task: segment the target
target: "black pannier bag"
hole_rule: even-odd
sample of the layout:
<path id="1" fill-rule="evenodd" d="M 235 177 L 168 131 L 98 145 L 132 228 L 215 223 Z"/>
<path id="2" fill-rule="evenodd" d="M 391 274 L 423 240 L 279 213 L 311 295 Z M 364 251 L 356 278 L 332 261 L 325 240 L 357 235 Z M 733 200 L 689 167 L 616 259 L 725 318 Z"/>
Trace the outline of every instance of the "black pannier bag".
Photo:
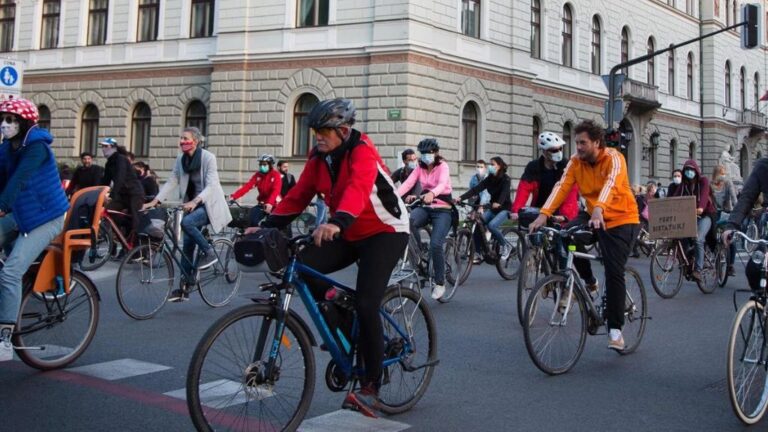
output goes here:
<path id="1" fill-rule="evenodd" d="M 164 237 L 164 229 L 168 219 L 168 214 L 166 210 L 162 208 L 154 208 L 145 212 L 141 212 L 139 218 L 139 224 L 138 235 L 146 235 L 153 241 L 162 241 Z"/>
<path id="2" fill-rule="evenodd" d="M 242 237 L 235 242 L 234 246 L 235 258 L 241 270 L 245 272 L 255 272 L 278 271 L 282 269 L 287 265 L 289 260 L 288 241 L 284 235 L 277 229 L 273 228 L 263 228 L 254 233 Z"/>

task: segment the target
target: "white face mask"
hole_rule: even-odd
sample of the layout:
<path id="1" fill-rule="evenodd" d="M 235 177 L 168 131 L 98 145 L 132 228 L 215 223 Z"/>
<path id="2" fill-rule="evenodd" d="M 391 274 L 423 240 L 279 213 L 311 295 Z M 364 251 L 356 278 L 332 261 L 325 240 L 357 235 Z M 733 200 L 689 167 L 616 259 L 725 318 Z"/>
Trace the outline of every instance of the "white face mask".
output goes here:
<path id="1" fill-rule="evenodd" d="M 18 135 L 20 126 L 18 122 L 16 121 L 9 123 L 3 120 L 0 126 L 0 131 L 6 139 L 11 139 L 17 135 Z"/>
<path id="2" fill-rule="evenodd" d="M 116 149 L 113 147 L 108 147 L 104 146 L 106 147 L 102 147 L 102 153 L 105 158 L 108 158 L 116 152 Z"/>
<path id="3" fill-rule="evenodd" d="M 417 162 L 415 161 L 411 160 L 407 162 L 407 166 L 408 168 L 413 170 L 414 169 L 417 167 Z"/>
<path id="4" fill-rule="evenodd" d="M 435 159 L 435 155 L 434 154 L 426 153 L 427 154 L 422 154 L 420 158 L 423 163 L 427 165 L 429 165 L 433 163 Z"/>
<path id="5" fill-rule="evenodd" d="M 673 180 L 674 184 L 681 184 L 682 180 L 682 178 L 680 177 L 673 177 Z"/>
<path id="6" fill-rule="evenodd" d="M 551 159 L 552 161 L 556 162 L 560 162 L 563 158 L 563 153 L 564 152 L 560 151 L 556 153 L 550 153 Z"/>
<path id="7" fill-rule="evenodd" d="M 476 171 L 479 176 L 485 176 L 486 170 L 485 168 L 476 168 Z"/>

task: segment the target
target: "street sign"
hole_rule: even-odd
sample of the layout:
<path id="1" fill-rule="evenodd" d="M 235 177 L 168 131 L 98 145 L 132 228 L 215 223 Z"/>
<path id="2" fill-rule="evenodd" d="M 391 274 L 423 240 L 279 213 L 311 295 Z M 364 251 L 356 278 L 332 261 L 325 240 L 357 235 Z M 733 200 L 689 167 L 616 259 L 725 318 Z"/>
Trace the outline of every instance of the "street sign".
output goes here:
<path id="1" fill-rule="evenodd" d="M 623 120 L 623 100 L 618 99 L 613 102 L 612 106 L 613 112 L 613 118 L 614 122 Z M 608 116 L 609 111 L 610 101 L 604 101 L 604 118 L 607 123 L 609 115 Z"/>
<path id="2" fill-rule="evenodd" d="M 11 98 L 17 98 L 21 97 L 24 67 L 24 63 L 20 61 L 9 59 L 0 59 L 0 100 L 3 100 Z"/>
<path id="3" fill-rule="evenodd" d="M 389 109 L 387 112 L 387 119 L 390 120 L 400 120 L 402 114 L 400 109 Z"/>
<path id="4" fill-rule="evenodd" d="M 617 73 L 619 74 L 614 75 L 614 89 L 613 94 L 617 95 L 621 94 L 622 85 L 626 78 L 626 74 Z M 601 75 L 601 77 L 610 94 L 609 81 L 610 74 Z"/>

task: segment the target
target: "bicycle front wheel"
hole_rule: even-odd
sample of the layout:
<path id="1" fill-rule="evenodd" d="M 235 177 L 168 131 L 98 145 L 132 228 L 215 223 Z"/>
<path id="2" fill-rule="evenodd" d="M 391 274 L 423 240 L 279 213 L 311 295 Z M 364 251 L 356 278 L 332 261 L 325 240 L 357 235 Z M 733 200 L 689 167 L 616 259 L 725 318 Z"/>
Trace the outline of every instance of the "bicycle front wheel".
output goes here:
<path id="1" fill-rule="evenodd" d="M 621 354 L 629 354 L 635 351 L 639 345 L 643 337 L 647 318 L 647 301 L 645 289 L 641 278 L 637 271 L 629 267 L 625 269 L 625 285 L 626 289 L 624 319 L 624 325 L 622 332 L 625 342 L 625 349 L 619 352 Z"/>
<path id="2" fill-rule="evenodd" d="M 195 348 L 188 370 L 186 387 L 188 409 L 197 431 L 296 430 L 306 414 L 314 391 L 315 361 L 309 337 L 299 323 L 290 315 L 286 315 L 283 335 L 280 339 L 277 356 L 273 364 L 269 366 L 269 357 L 279 322 L 275 317 L 273 308 L 266 305 L 253 304 L 238 308 L 223 316 L 212 325 Z"/>
<path id="3" fill-rule="evenodd" d="M 727 378 L 731 405 L 736 415 L 743 423 L 750 425 L 759 422 L 765 413 L 768 406 L 768 391 L 766 387 L 768 376 L 766 372 L 766 362 L 768 358 L 766 351 L 766 317 L 763 305 L 751 299 L 739 309 L 733 322 L 728 346 L 727 369 Z"/>
<path id="4" fill-rule="evenodd" d="M 466 281 L 470 274 L 473 263 L 474 248 L 471 233 L 468 229 L 462 229 L 457 232 L 457 236 L 446 241 L 446 250 L 445 254 L 447 267 L 446 278 L 449 284 L 456 285 L 462 285 Z"/>
<path id="5" fill-rule="evenodd" d="M 718 286 L 723 287 L 726 285 L 729 276 L 727 271 L 729 255 L 729 248 L 725 247 L 718 247 L 718 249 L 715 258 L 715 262 Z"/>
<path id="6" fill-rule="evenodd" d="M 716 258 L 716 252 L 711 251 L 709 247 L 705 245 L 704 250 L 704 262 L 703 267 L 700 273 L 701 275 L 701 280 L 696 281 L 698 287 L 701 292 L 705 294 L 710 294 L 714 292 L 718 285 L 718 272 Z"/>
<path id="7" fill-rule="evenodd" d="M 437 363 L 437 340 L 436 327 L 432 313 L 420 293 L 408 289 L 392 288 L 387 291 L 382 302 L 381 312 L 384 331 L 385 347 L 385 365 L 380 393 L 381 409 L 385 414 L 395 414 L 404 412 L 412 408 L 423 396 L 430 382 Z"/>
<path id="8" fill-rule="evenodd" d="M 544 253 L 543 247 L 534 246 L 528 248 L 523 257 L 520 267 L 520 273 L 518 278 L 517 309 L 520 326 L 524 325 L 524 316 L 525 308 L 529 296 L 539 280 L 548 275 L 550 272 Z"/>
<path id="9" fill-rule="evenodd" d="M 524 246 L 524 241 L 516 230 L 511 228 L 507 228 L 502 231 L 505 241 L 510 248 L 510 253 L 508 257 L 504 259 L 499 255 L 499 259 L 496 263 L 496 267 L 499 274 L 504 280 L 511 280 L 517 277 L 520 269 Z M 497 254 L 500 253 L 501 245 L 496 244 Z"/>
<path id="10" fill-rule="evenodd" d="M 110 259 L 112 251 L 114 240 L 110 224 L 107 221 L 103 220 L 100 222 L 99 233 L 96 240 L 96 244 L 85 250 L 79 264 L 80 269 L 84 271 L 92 271 L 97 269 L 104 265 Z"/>
<path id="11" fill-rule="evenodd" d="M 200 294 L 204 302 L 212 307 L 220 307 L 229 303 L 238 290 L 241 279 L 241 276 L 238 265 L 235 259 L 232 241 L 225 239 L 216 239 L 212 245 L 218 260 L 215 264 L 205 269 L 200 271 L 200 278 L 199 282 Z"/>
<path id="12" fill-rule="evenodd" d="M 652 254 L 650 261 L 650 270 L 652 285 L 655 292 L 661 297 L 665 299 L 673 298 L 681 289 L 683 276 L 682 271 L 682 266 L 677 255 L 677 241 L 669 241 L 659 244 Z"/>
<path id="13" fill-rule="evenodd" d="M 144 244 L 134 249 L 124 257 L 119 267 L 116 282 L 116 289 L 118 302 L 123 311 L 132 318 L 139 320 L 150 319 L 164 306 L 174 282 L 174 273 L 172 259 L 162 245 Z"/>
<path id="14" fill-rule="evenodd" d="M 759 240 L 759 232 L 757 224 L 752 220 L 748 225 L 745 233 L 748 238 L 752 240 Z M 744 248 L 747 252 L 751 254 L 755 250 L 757 246 L 755 244 L 744 241 Z"/>
<path id="15" fill-rule="evenodd" d="M 557 375 L 565 373 L 575 365 L 583 351 L 587 334 L 587 314 L 584 301 L 577 289 L 570 290 L 567 286 L 567 278 L 558 274 L 553 274 L 540 281 L 529 297 L 526 309 L 524 331 L 524 339 L 529 356 L 538 368 L 549 375 Z"/>
<path id="16" fill-rule="evenodd" d="M 53 292 L 37 293 L 28 287 L 22 299 L 20 313 L 16 328 L 13 334 L 13 344 L 19 348 L 36 348 L 34 349 L 19 349 L 15 352 L 26 365 L 42 370 L 50 370 L 64 367 L 73 362 L 86 350 L 95 334 L 99 318 L 99 295 L 92 281 L 82 273 L 75 272 L 71 274 L 69 294 L 58 295 Z"/>

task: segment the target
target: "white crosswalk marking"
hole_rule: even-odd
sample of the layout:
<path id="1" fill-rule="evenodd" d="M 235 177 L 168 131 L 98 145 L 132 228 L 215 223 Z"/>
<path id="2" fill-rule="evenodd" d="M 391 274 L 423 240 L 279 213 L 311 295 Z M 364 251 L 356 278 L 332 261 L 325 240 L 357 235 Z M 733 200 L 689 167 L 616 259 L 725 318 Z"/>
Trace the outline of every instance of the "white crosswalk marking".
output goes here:
<path id="1" fill-rule="evenodd" d="M 411 428 L 406 424 L 381 418 L 373 419 L 352 411 L 346 410 L 340 410 L 306 420 L 299 426 L 298 432 L 356 432 L 360 431 L 375 432 L 398 432 Z"/>
<path id="2" fill-rule="evenodd" d="M 66 369 L 67 371 L 77 373 L 111 381 L 148 374 L 171 369 L 171 367 L 142 361 L 133 359 L 122 359 Z"/>
<path id="3" fill-rule="evenodd" d="M 235 381 L 224 379 L 215 381 L 199 385 L 199 392 L 201 396 L 201 403 L 206 406 L 219 409 L 244 403 L 248 401 L 261 400 L 273 396 L 272 390 L 264 387 L 260 387 L 250 390 L 247 395 L 244 388 L 241 383 Z M 186 399 L 186 388 L 176 390 L 164 393 L 167 396 L 182 399 Z"/>

